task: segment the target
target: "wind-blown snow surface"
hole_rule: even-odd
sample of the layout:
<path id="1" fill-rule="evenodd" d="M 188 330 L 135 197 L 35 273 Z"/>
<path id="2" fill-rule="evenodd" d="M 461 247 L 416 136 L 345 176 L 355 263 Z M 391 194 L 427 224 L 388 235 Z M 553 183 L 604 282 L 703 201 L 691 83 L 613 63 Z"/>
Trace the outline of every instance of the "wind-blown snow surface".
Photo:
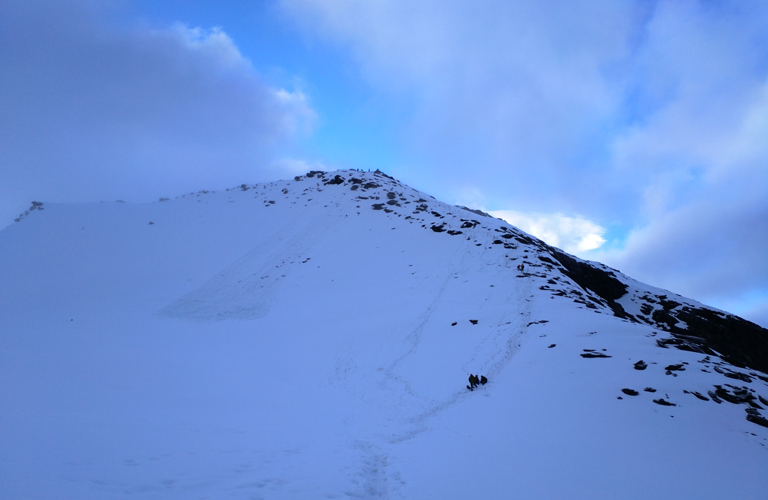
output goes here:
<path id="1" fill-rule="evenodd" d="M 699 353 L 657 347 L 660 330 L 614 317 L 609 307 L 578 298 L 579 287 L 536 257 L 537 247 L 525 244 L 525 235 L 497 220 L 441 203 L 380 174 L 345 171 L 146 204 L 45 205 L 0 233 L 0 495 L 3 499 L 202 498 L 607 499 L 722 498 L 765 499 L 768 494 L 768 428 L 746 420 L 745 405 L 699 400 L 717 385 L 768 399 L 768 380 Z M 490 383 L 470 393 L 465 386 L 470 373 L 487 375 Z M 661 406 L 652 399 L 670 401 L 678 406 Z M 640 359 L 649 365 L 645 370 L 634 369 Z M 585 359 L 588 352 L 610 356 Z M 748 382 L 725 376 L 741 373 Z M 684 369 L 666 373 L 672 363 Z"/>

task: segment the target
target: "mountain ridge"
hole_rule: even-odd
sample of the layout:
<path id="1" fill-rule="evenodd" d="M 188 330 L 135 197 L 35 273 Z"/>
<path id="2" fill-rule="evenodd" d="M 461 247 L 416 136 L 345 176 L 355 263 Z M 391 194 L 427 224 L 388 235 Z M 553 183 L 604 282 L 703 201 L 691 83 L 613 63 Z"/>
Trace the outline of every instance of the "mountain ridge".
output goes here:
<path id="1" fill-rule="evenodd" d="M 692 332 L 700 315 L 710 324 L 733 321 L 728 314 L 636 281 L 604 265 L 572 257 L 488 214 L 445 204 L 382 173 L 348 170 L 333 172 L 314 171 L 290 180 L 239 186 L 226 191 L 194 193 L 148 204 L 43 205 L 0 234 L 0 318 L 6 329 L 0 344 L 0 406 L 10 409 L 0 422 L 9 438 L 0 458 L 11 473 L 0 488 L 11 498 L 45 497 L 63 491 L 76 498 L 187 498 L 190 494 L 239 497 L 460 498 L 585 498 L 762 497 L 766 489 L 768 380 L 755 364 L 762 359 L 750 342 L 730 348 L 727 337 Z M 490 382 L 472 393 L 464 388 L 468 374 L 485 374 Z M 37 473 L 53 479 L 35 482 Z"/>
<path id="2" fill-rule="evenodd" d="M 701 351 L 712 355 L 711 349 L 721 352 L 728 361 L 742 367 L 768 372 L 768 330 L 735 315 L 706 306 L 693 304 L 690 299 L 680 303 L 667 298 L 667 293 L 653 296 L 645 292 L 641 297 L 637 288 L 629 299 L 635 314 L 628 313 L 617 299 L 628 296 L 629 285 L 616 278 L 616 271 L 602 264 L 583 260 L 568 254 L 514 227 L 508 229 L 504 224 L 492 230 L 501 232 L 501 239 L 495 238 L 492 243 L 511 249 L 510 239 L 536 247 L 550 254 L 536 257 L 549 266 L 556 266 L 552 258 L 560 264 L 560 271 L 587 292 L 593 292 L 599 299 L 589 295 L 585 304 L 589 307 L 596 304 L 607 305 L 617 317 L 645 323 L 677 336 L 688 336 L 687 340 L 674 345 L 692 349 L 697 345 L 707 347 Z M 295 176 L 294 181 L 299 182 L 303 179 L 319 178 L 323 186 L 348 186 L 354 191 L 366 192 L 382 186 L 374 186 L 375 182 L 362 180 L 354 175 L 365 177 L 364 172 L 352 170 L 327 173 L 323 171 L 311 171 L 305 176 Z M 445 228 L 451 224 L 438 213 L 430 211 L 426 200 L 420 197 L 416 202 L 422 204 L 410 215 L 405 215 L 406 219 L 429 212 L 439 220 L 432 221 L 430 229 L 454 236 L 482 224 L 477 220 L 460 218 L 461 226 Z M 410 203 L 392 191 L 387 191 L 386 203 L 372 203 L 371 208 L 389 213 L 401 207 L 399 201 Z M 398 181 L 377 169 L 372 175 L 394 184 L 390 187 L 404 186 Z M 508 224 L 482 211 L 461 206 L 455 206 L 462 210 Z M 697 334 L 693 334 L 688 329 L 687 324 L 695 325 Z M 671 294 L 680 299 L 686 299 L 678 294 Z M 628 281 L 638 282 L 622 274 Z M 371 198 L 358 196 L 359 201 Z M 381 196 L 375 196 L 374 200 L 380 200 Z"/>

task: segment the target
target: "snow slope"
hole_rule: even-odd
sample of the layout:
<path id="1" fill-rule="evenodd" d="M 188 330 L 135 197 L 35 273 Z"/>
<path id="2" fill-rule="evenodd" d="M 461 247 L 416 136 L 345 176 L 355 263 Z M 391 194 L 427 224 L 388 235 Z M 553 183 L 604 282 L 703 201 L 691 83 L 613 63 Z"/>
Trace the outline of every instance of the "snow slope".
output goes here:
<path id="1" fill-rule="evenodd" d="M 701 304 L 643 284 L 597 264 L 588 264 L 628 288 L 618 300 L 580 284 L 557 251 L 497 219 L 441 203 L 382 174 L 354 170 L 303 175 L 295 179 L 144 204 L 40 205 L 0 233 L 0 499 L 202 498 L 605 499 L 725 498 L 764 499 L 768 493 L 768 428 L 746 418 L 767 415 L 768 377 L 753 364 L 731 365 L 711 344 L 666 333 L 670 312 L 705 308 Z M 471 392 L 465 388 L 470 373 L 487 375 L 490 383 Z"/>

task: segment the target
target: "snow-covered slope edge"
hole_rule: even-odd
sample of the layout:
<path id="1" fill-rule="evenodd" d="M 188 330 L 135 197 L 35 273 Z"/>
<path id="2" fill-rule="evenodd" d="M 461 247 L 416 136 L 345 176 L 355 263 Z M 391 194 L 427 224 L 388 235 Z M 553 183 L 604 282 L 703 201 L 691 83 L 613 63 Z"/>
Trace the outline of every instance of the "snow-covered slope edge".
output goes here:
<path id="1" fill-rule="evenodd" d="M 763 498 L 768 488 L 768 429 L 745 417 L 763 412 L 768 386 L 755 367 L 742 368 L 698 349 L 721 350 L 671 335 L 635 300 L 662 295 L 687 307 L 702 305 L 633 281 L 613 270 L 567 256 L 499 220 L 439 202 L 380 173 L 341 171 L 211 193 L 202 192 L 150 204 L 46 205 L 0 233 L 0 432 L 0 491 L 3 498 L 377 498 Z M 488 375 L 490 383 L 470 393 L 465 387 L 469 373 Z"/>

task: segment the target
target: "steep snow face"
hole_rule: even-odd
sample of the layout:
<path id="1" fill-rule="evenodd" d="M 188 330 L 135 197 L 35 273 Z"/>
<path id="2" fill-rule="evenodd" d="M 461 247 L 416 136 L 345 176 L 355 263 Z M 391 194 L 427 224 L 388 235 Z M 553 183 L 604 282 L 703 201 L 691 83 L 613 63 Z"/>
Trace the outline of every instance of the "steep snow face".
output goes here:
<path id="1" fill-rule="evenodd" d="M 611 498 L 764 498 L 768 488 L 768 429 L 761 424 L 768 401 L 768 377 L 753 368 L 729 364 L 682 320 L 671 325 L 687 333 L 664 332 L 671 322 L 657 311 L 710 310 L 690 300 L 636 282 L 613 270 L 567 256 L 495 218 L 442 203 L 383 174 L 354 171 L 312 172 L 289 181 L 239 187 L 219 194 L 202 192 L 150 204 L 42 205 L 0 233 L 0 494 L 1 498 Z M 490 382 L 470 392 L 466 387 L 469 374 L 484 374 Z"/>

